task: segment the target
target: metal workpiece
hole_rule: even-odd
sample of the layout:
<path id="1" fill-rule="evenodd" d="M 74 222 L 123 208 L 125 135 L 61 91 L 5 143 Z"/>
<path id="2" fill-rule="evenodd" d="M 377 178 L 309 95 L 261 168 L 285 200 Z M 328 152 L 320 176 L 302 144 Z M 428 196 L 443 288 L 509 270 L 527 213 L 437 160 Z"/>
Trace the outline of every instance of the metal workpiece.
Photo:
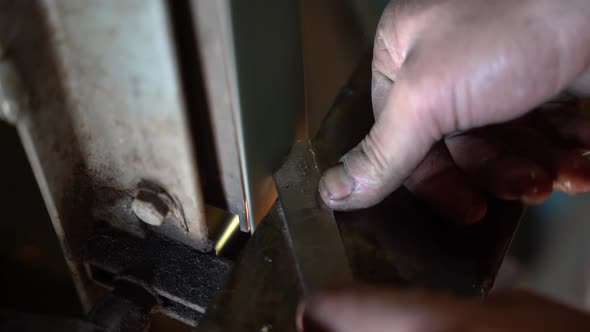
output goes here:
<path id="1" fill-rule="evenodd" d="M 224 0 L 214 1 L 206 0 L 192 0 L 191 4 L 200 56 L 194 62 L 201 63 L 210 113 L 214 139 L 220 166 L 223 189 L 230 212 L 239 215 L 242 230 L 254 232 L 256 226 L 276 199 L 276 193 L 272 175 L 279 167 L 294 141 L 297 122 L 304 109 L 303 77 L 298 16 L 298 2 L 294 0 L 256 1 Z"/>
<path id="2" fill-rule="evenodd" d="M 243 251 L 234 269 L 230 278 L 216 299 L 209 307 L 205 316 L 198 326 L 196 331 L 205 332 L 220 332 L 225 331 L 237 332 L 270 331 L 295 332 L 294 318 L 298 301 L 301 297 L 303 291 L 293 254 L 289 244 L 286 221 L 281 204 L 277 201 L 263 220 L 255 233 L 251 237 Z"/>
<path id="3" fill-rule="evenodd" d="M 371 71 L 372 53 L 367 53 L 362 58 L 357 68 L 351 75 L 345 86 L 341 88 L 330 109 L 322 121 L 318 132 L 311 140 L 318 166 L 322 169 L 326 169 L 337 164 L 341 156 L 357 145 L 370 130 L 374 122 L 371 97 L 371 81 L 372 75 Z"/>
<path id="4" fill-rule="evenodd" d="M 28 98 L 27 107 L 18 112 L 17 128 L 68 263 L 71 268 L 84 305 L 88 309 L 98 294 L 81 269 L 80 251 L 93 229 L 92 224 L 98 220 L 139 237 L 145 236 L 146 225 L 133 211 L 133 202 L 137 190 L 136 186 L 143 178 L 156 183 L 168 193 L 182 212 L 183 218 L 169 218 L 153 231 L 197 249 L 208 250 L 209 245 L 195 154 L 187 124 L 170 27 L 164 0 L 92 1 L 0 0 L 0 41 L 4 49 L 4 57 L 13 64 Z"/>
<path id="5" fill-rule="evenodd" d="M 333 214 L 322 201 L 318 193 L 318 185 L 321 175 L 315 159 L 315 154 L 309 141 L 302 141 L 294 145 L 289 156 L 280 170 L 276 172 L 274 176 L 285 219 L 287 239 L 293 255 L 301 284 L 302 289 L 307 292 L 322 288 L 346 285 L 352 283 L 353 279 L 338 227 Z"/>
<path id="6" fill-rule="evenodd" d="M 155 233 L 149 233 L 145 239 L 134 237 L 122 232 L 107 229 L 90 238 L 84 249 L 84 267 L 92 281 L 106 289 L 115 289 L 118 282 L 123 281 L 151 289 L 158 302 L 152 311 L 159 311 L 187 324 L 195 326 L 213 299 L 221 290 L 227 279 L 232 268 L 232 263 L 209 253 L 205 253 L 177 242 L 165 238 Z"/>
<path id="7" fill-rule="evenodd" d="M 341 232 L 348 257 L 356 280 L 371 283 L 433 288 L 441 289 L 468 296 L 484 296 L 490 289 L 524 210 L 520 203 L 502 201 L 490 198 L 487 215 L 480 223 L 470 226 L 454 224 L 444 219 L 402 186 L 382 202 L 372 208 L 348 212 L 336 212 L 335 216 Z M 339 95 L 312 141 L 319 167 L 328 167 L 336 164 L 342 155 L 356 146 L 370 129 L 373 123 L 371 99 L 371 55 L 367 54 Z"/>

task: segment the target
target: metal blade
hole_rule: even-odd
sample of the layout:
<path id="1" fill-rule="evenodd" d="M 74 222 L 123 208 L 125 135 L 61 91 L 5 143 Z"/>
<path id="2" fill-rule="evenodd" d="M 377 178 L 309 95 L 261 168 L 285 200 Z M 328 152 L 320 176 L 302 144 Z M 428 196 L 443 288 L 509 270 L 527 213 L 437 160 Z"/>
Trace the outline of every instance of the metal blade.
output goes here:
<path id="1" fill-rule="evenodd" d="M 321 176 L 315 158 L 313 150 L 309 141 L 295 143 L 287 160 L 282 167 L 274 176 L 275 182 L 286 220 L 287 229 L 301 283 L 304 292 L 323 287 L 347 284 L 353 281 L 352 275 L 339 231 L 332 212 L 323 204 L 318 193 L 318 184 Z"/>

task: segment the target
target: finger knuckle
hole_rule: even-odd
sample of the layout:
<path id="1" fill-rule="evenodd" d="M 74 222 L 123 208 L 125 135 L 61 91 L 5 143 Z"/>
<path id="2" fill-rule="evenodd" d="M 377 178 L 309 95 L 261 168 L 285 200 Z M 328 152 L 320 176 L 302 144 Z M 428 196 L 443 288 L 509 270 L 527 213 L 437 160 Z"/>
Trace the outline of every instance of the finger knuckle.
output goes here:
<path id="1" fill-rule="evenodd" d="M 359 150 L 363 159 L 365 159 L 367 166 L 365 170 L 366 177 L 365 177 L 367 184 L 374 185 L 381 183 L 388 174 L 388 170 L 390 169 L 388 159 L 377 139 L 375 138 L 375 134 L 372 132 L 367 135 L 367 137 L 361 142 Z"/>

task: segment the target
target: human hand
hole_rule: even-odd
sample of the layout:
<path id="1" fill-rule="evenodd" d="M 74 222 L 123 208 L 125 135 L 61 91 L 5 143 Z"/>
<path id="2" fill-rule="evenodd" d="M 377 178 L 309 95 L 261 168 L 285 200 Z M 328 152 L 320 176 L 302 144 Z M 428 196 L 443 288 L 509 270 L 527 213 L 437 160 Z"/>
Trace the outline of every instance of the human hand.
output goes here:
<path id="1" fill-rule="evenodd" d="M 373 67 L 373 104 L 376 123 L 363 142 L 343 157 L 341 166 L 326 171 L 320 185 L 321 196 L 330 207 L 339 210 L 363 208 L 377 203 L 402 184 L 450 218 L 465 223 L 475 222 L 486 214 L 486 193 L 502 198 L 520 200 L 526 203 L 541 203 L 555 189 L 576 193 L 590 190 L 590 162 L 581 157 L 581 150 L 590 149 L 590 120 L 581 115 L 570 105 L 567 110 L 529 111 L 567 89 L 579 93 L 590 93 L 590 3 L 586 0 L 497 0 L 427 0 L 419 1 L 400 0 L 391 2 L 383 14 L 375 40 Z"/>
<path id="2" fill-rule="evenodd" d="M 298 330 L 305 332 L 374 332 L 489 332 L 493 331 L 510 332 L 590 331 L 590 315 L 532 294 L 522 291 L 510 291 L 491 295 L 484 301 L 476 299 L 461 299 L 448 295 L 423 291 L 362 288 L 351 290 L 330 291 L 310 297 L 301 307 L 298 317 Z"/>

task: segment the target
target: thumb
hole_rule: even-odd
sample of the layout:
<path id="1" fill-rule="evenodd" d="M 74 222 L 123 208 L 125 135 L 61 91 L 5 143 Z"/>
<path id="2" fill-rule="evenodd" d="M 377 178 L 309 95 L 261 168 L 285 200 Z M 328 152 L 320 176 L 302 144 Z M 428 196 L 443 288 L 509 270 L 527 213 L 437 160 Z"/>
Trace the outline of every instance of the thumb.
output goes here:
<path id="1" fill-rule="evenodd" d="M 326 172 L 320 184 L 320 194 L 329 207 L 339 210 L 365 208 L 377 203 L 403 183 L 424 158 L 434 143 L 448 134 L 512 120 L 526 114 L 537 105 L 554 96 L 573 82 L 575 91 L 587 90 L 589 78 L 580 75 L 588 68 L 590 56 L 588 38 L 578 32 L 588 28 L 588 1 L 572 0 L 568 10 L 555 12 L 559 5 L 551 1 L 499 1 L 490 6 L 487 1 L 425 1 L 426 9 L 422 11 L 417 7 L 404 16 L 404 10 L 388 7 L 398 15 L 391 17 L 384 16 L 382 41 L 392 60 L 388 62 L 383 59 L 383 52 L 374 52 L 374 68 L 380 68 L 384 75 L 396 82 L 388 95 L 376 88 L 374 97 L 388 96 L 385 103 L 375 103 L 382 111 L 377 110 L 376 123 L 362 143 L 342 158 L 341 165 Z M 555 30 L 555 24 L 547 25 L 546 17 L 551 17 L 559 23 L 560 29 Z M 533 23 L 523 24 L 522 17 L 530 17 Z M 414 19 L 416 12 L 424 12 Z M 376 51 L 382 50 L 377 42 Z"/>
<path id="2" fill-rule="evenodd" d="M 369 133 L 360 144 L 342 157 L 338 166 L 328 170 L 320 183 L 320 194 L 328 206 L 337 210 L 346 210 L 363 208 L 371 206 L 379 202 L 395 189 L 401 185 L 404 181 L 419 164 L 432 146 L 441 137 L 436 133 L 440 131 L 428 115 L 423 112 L 423 103 L 418 97 L 419 89 L 412 88 L 403 80 L 399 80 L 395 85 L 385 103 L 384 111 L 379 114 L 374 125 Z"/>

